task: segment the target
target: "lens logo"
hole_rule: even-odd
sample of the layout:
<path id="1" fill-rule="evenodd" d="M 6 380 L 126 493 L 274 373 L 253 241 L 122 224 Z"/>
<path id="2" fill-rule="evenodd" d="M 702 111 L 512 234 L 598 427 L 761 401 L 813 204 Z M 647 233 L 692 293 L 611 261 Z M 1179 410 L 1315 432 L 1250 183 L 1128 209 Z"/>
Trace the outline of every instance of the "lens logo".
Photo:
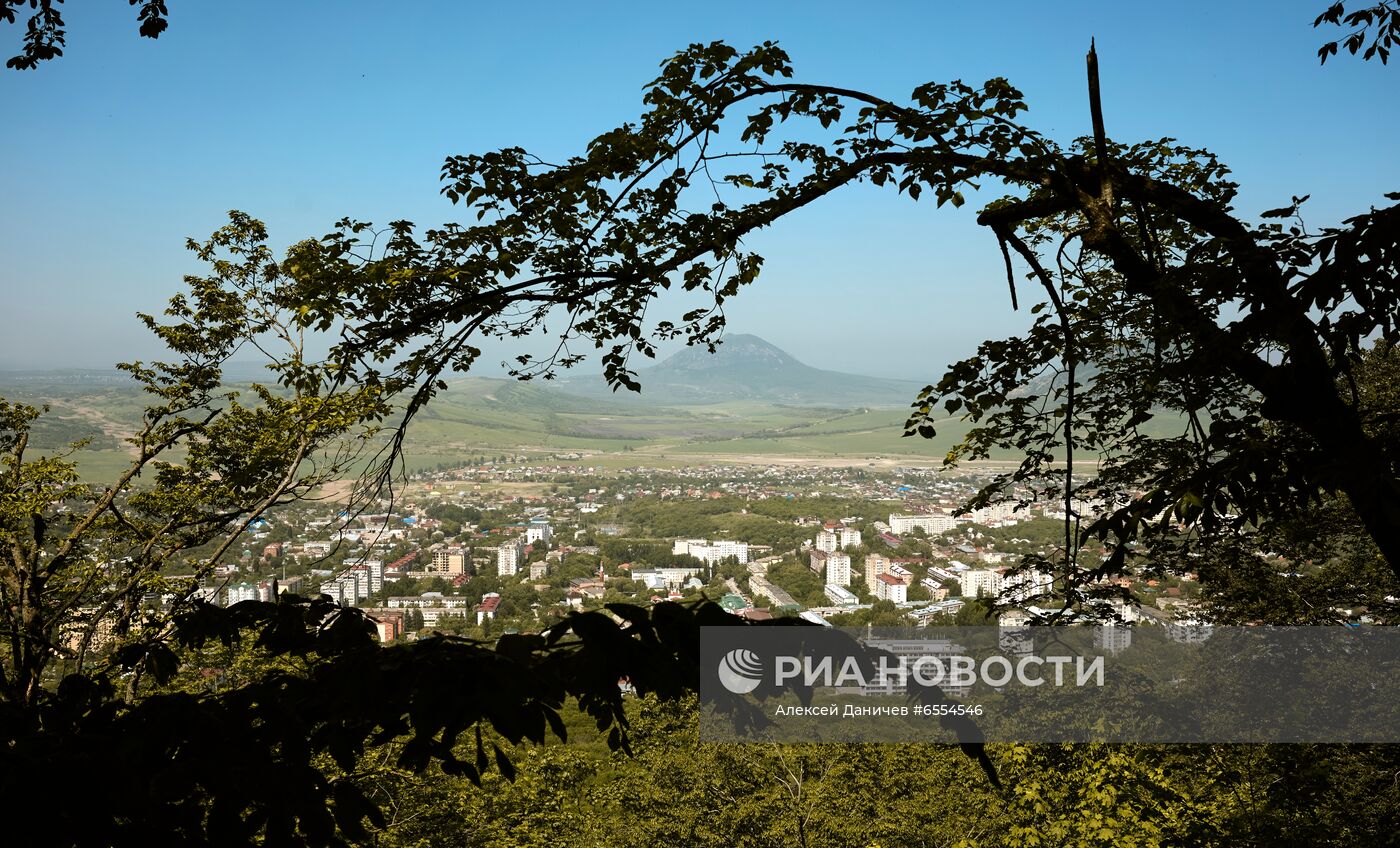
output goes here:
<path id="1" fill-rule="evenodd" d="M 759 657 L 749 649 L 739 648 L 729 652 L 721 659 L 718 669 L 718 676 L 721 683 L 726 689 L 735 694 L 747 694 L 755 690 L 761 682 L 762 674 L 762 663 Z"/>

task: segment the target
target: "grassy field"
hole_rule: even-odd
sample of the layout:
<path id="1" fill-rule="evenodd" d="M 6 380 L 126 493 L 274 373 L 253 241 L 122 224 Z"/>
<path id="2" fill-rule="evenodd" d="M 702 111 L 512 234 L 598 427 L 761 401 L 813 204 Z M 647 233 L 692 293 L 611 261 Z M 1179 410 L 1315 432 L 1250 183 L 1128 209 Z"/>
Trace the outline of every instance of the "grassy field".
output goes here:
<path id="1" fill-rule="evenodd" d="M 416 417 L 409 431 L 404 466 L 411 472 L 458 464 L 475 457 L 521 454 L 544 459 L 561 454 L 580 454 L 574 465 L 610 468 L 636 466 L 671 467 L 699 461 L 814 461 L 835 460 L 937 462 L 968 432 L 969 423 L 951 418 L 937 422 L 938 436 L 932 439 L 902 436 L 906 412 L 901 409 L 840 409 L 805 407 L 755 401 L 737 401 L 679 407 L 650 406 L 630 397 L 596 399 L 575 397 L 542 386 L 476 378 L 455 382 Z M 83 477 L 93 481 L 111 481 L 129 459 L 118 442 L 136 427 L 145 401 L 135 388 L 57 379 L 50 383 L 30 377 L 20 382 L 0 381 L 0 396 L 29 403 L 51 405 L 53 450 L 66 438 L 95 436 L 97 443 L 77 456 Z M 1005 461 L 1016 458 L 1010 453 L 991 459 Z"/>

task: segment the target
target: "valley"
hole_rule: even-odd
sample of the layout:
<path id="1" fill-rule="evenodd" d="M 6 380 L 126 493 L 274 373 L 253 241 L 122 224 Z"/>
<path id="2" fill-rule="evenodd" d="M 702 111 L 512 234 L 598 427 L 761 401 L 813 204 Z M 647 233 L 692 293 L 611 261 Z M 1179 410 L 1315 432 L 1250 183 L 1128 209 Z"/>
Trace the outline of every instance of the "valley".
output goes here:
<path id="1" fill-rule="evenodd" d="M 669 466 L 698 462 L 834 461 L 841 465 L 856 462 L 939 462 L 966 432 L 968 424 L 954 417 L 941 422 L 937 438 L 902 437 L 907 407 L 920 389 L 915 383 L 812 369 L 756 336 L 734 336 L 713 355 L 689 348 L 640 373 L 641 393 L 611 392 L 597 375 L 571 375 L 553 384 L 484 377 L 455 378 L 409 425 L 404 461 L 409 473 L 451 466 L 505 454 L 601 464 Z M 62 372 L 0 372 L 0 394 L 14 401 L 51 407 L 40 448 L 56 449 L 81 438 L 93 441 L 77 455 L 83 476 L 95 482 L 110 479 L 125 463 L 130 448 L 121 441 L 136 428 L 145 399 L 116 371 L 66 371 Z M 246 383 L 232 383 L 229 389 L 246 393 Z M 246 367 L 230 370 L 242 378 L 250 373 Z"/>

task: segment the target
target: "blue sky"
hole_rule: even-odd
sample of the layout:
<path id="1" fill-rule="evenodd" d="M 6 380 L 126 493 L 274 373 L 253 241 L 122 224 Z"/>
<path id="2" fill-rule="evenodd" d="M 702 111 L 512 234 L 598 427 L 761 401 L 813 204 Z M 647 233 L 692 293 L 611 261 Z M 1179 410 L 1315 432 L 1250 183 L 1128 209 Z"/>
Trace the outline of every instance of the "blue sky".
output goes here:
<path id="1" fill-rule="evenodd" d="M 156 310 L 199 265 L 183 248 L 185 237 L 208 235 L 234 207 L 266 220 L 277 245 L 324 233 L 342 215 L 378 221 L 404 217 L 427 226 L 454 219 L 454 208 L 438 196 L 437 172 L 444 156 L 519 145 L 555 160 L 581 150 L 588 139 L 639 114 L 641 89 L 663 59 L 690 42 L 724 39 L 740 47 L 775 38 L 792 54 L 798 78 L 854 87 L 897 99 L 921 82 L 1007 76 L 1027 97 L 1026 123 L 1064 142 L 1088 131 L 1082 66 L 1090 36 L 1098 39 L 1108 133 L 1122 142 L 1169 136 L 1217 151 L 1243 186 L 1238 209 L 1250 215 L 1310 192 L 1309 222 L 1333 223 L 1399 189 L 1400 70 L 1340 56 L 1320 68 L 1313 53 L 1324 36 L 1309 25 L 1326 2 L 1006 3 L 716 3 L 238 2 L 171 1 L 171 28 L 157 42 L 137 37 L 132 10 L 123 2 L 68 4 L 68 55 L 33 72 L 0 74 L 0 368 L 97 367 L 159 353 L 132 313 Z M 949 211 L 866 188 L 827 198 L 750 242 L 767 259 L 762 279 L 728 307 L 731 331 L 757 333 L 817 367 L 930 380 L 985 338 L 1015 333 L 1026 318 L 1010 311 L 995 241 L 972 222 L 974 210 Z M 6 57 L 19 47 L 18 27 L 0 29 Z M 484 375 L 510 350 L 488 347 Z"/>

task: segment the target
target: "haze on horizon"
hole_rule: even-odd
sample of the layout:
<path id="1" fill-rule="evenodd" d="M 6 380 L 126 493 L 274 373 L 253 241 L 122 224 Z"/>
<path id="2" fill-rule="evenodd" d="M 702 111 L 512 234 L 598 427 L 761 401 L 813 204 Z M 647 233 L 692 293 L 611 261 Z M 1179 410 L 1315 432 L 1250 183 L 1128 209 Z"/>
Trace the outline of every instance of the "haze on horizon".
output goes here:
<path id="1" fill-rule="evenodd" d="M 0 112 L 9 131 L 0 136 L 0 282 L 8 303 L 0 318 L 0 370 L 111 366 L 113 362 L 161 355 L 133 313 L 157 311 L 199 265 L 183 248 L 186 237 L 203 238 L 235 207 L 267 221 L 275 246 L 326 233 L 342 215 L 382 222 L 405 217 L 427 227 L 461 217 L 439 194 L 436 175 L 444 156 L 518 145 L 558 161 L 640 111 L 640 91 L 664 58 L 690 42 L 722 39 L 741 47 L 773 38 L 791 54 L 799 76 L 900 97 L 922 82 L 1007 76 L 1032 106 L 1024 120 L 1062 142 L 1087 132 L 1082 56 L 1092 35 L 1098 41 L 1109 135 L 1124 142 L 1168 136 L 1218 152 L 1242 186 L 1237 208 L 1250 215 L 1311 193 L 1305 214 L 1315 228 L 1376 203 L 1400 173 L 1393 147 L 1400 120 L 1393 108 L 1395 76 L 1378 63 L 1335 62 L 1319 68 L 1313 53 L 1323 37 L 1308 26 L 1324 3 L 1176 4 L 1171 15 L 1154 15 L 1157 5 L 1008 3 L 993 24 L 971 8 L 907 3 L 859 17 L 834 4 L 807 4 L 802 12 L 729 3 L 710 4 L 706 15 L 629 3 L 587 7 L 554 3 L 525 23 L 509 8 L 432 1 L 385 14 L 382 5 L 356 1 L 333 5 L 173 3 L 170 30 L 157 42 L 136 38 L 128 6 L 108 3 L 72 10 L 66 55 L 31 72 L 0 72 Z M 825 200 L 748 243 L 767 260 L 761 280 L 728 304 L 729 332 L 759 335 L 812 367 L 928 382 L 982 339 L 1016 334 L 1029 318 L 1010 309 L 995 239 L 972 222 L 983 196 L 954 211 L 859 187 Z M 476 375 L 500 376 L 496 363 L 524 349 L 488 343 Z M 1333 130 L 1343 115 L 1355 133 L 1340 141 Z"/>

